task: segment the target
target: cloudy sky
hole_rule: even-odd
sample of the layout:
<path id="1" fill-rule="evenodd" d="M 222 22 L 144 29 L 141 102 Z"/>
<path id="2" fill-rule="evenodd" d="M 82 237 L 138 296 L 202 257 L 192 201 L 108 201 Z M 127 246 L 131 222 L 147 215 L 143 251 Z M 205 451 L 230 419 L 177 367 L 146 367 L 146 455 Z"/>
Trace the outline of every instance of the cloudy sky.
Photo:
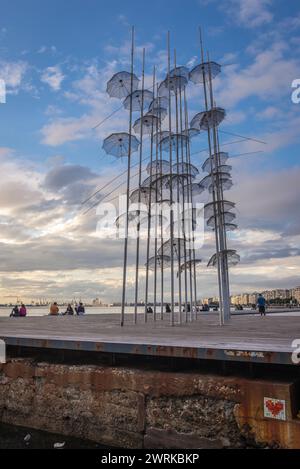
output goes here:
<path id="1" fill-rule="evenodd" d="M 146 49 L 146 77 L 149 82 L 153 66 L 157 66 L 158 77 L 162 77 L 166 69 L 166 34 L 170 29 L 172 46 L 177 52 L 177 63 L 191 67 L 199 61 L 198 25 L 202 26 L 205 44 L 212 58 L 223 65 L 222 72 L 215 81 L 216 103 L 227 109 L 227 117 L 221 128 L 220 141 L 232 157 L 234 187 L 226 196 L 237 204 L 238 231 L 230 236 L 230 247 L 237 249 L 241 256 L 241 264 L 231 270 L 232 293 L 300 285 L 300 181 L 299 148 L 300 106 L 291 102 L 292 81 L 300 77 L 300 6 L 298 0 L 172 0 L 133 1 L 79 0 L 64 2 L 56 0 L 2 0 L 0 23 L 0 78 L 5 80 L 7 88 L 6 104 L 0 104 L 0 302 L 13 301 L 17 296 L 24 299 L 49 298 L 100 298 L 105 301 L 119 301 L 121 294 L 122 241 L 98 238 L 96 234 L 97 216 L 95 209 L 84 215 L 81 202 L 126 169 L 126 161 L 118 161 L 102 152 L 102 140 L 114 130 L 127 130 L 127 113 L 122 109 L 96 129 L 92 128 L 120 107 L 120 101 L 108 98 L 105 90 L 107 81 L 115 72 L 129 68 L 130 24 L 136 26 L 136 72 L 140 77 L 142 48 Z M 200 297 L 217 294 L 215 272 L 205 268 L 205 263 L 213 252 L 211 238 L 207 233 L 207 241 L 199 254 L 203 259 L 203 266 L 199 269 L 198 288 Z M 193 163 L 200 165 L 206 157 L 207 140 L 204 133 L 192 142 Z M 203 98 L 198 88 L 189 85 L 189 103 L 191 115 L 203 109 Z M 126 178 L 122 177 L 99 192 L 109 200 L 124 191 Z M 128 299 L 132 299 L 134 242 L 130 246 L 129 287 Z M 229 133 L 255 137 L 267 144 L 237 138 Z M 208 195 L 203 195 L 202 202 L 208 201 Z M 141 284 L 145 274 L 141 270 Z"/>

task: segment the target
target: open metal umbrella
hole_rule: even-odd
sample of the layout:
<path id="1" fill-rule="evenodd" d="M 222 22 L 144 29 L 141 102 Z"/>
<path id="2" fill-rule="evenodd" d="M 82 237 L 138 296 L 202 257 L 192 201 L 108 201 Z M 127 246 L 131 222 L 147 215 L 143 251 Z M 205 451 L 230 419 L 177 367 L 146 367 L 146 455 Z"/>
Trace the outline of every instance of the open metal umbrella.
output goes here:
<path id="1" fill-rule="evenodd" d="M 173 174 L 168 173 L 170 174 L 164 174 L 158 177 L 157 178 L 158 187 L 162 187 L 166 189 L 170 189 L 172 184 L 172 188 L 175 189 L 181 185 L 186 185 L 191 177 L 190 174 Z"/>
<path id="2" fill-rule="evenodd" d="M 167 109 L 163 108 L 155 108 L 150 111 L 152 115 L 156 116 L 157 117 L 162 121 L 166 118 L 167 114 Z"/>
<path id="3" fill-rule="evenodd" d="M 138 118 L 135 122 L 133 126 L 134 132 L 136 133 L 140 133 L 141 131 L 141 126 L 143 134 L 151 134 L 156 127 L 159 121 L 158 117 L 154 115 L 150 114 L 147 114 L 141 118 Z"/>
<path id="4" fill-rule="evenodd" d="M 195 115 L 191 121 L 190 126 L 190 127 L 195 128 L 197 128 L 201 130 L 207 130 L 212 127 L 214 126 L 218 126 L 224 119 L 226 114 L 224 109 L 219 107 L 215 107 L 211 109 L 210 110 L 201 112 Z"/>
<path id="5" fill-rule="evenodd" d="M 194 182 L 190 184 L 187 184 L 184 188 L 185 193 L 188 194 L 190 193 L 192 197 L 195 197 L 201 194 L 206 189 L 199 183 L 201 182 Z"/>
<path id="6" fill-rule="evenodd" d="M 147 90 L 135 90 L 135 91 L 127 96 L 123 103 L 125 108 L 125 109 L 130 110 L 131 101 L 132 103 L 132 111 L 140 111 L 143 109 L 141 108 L 146 109 L 153 100 L 153 94 L 151 91 Z"/>
<path id="7" fill-rule="evenodd" d="M 157 254 L 157 255 L 150 258 L 149 258 L 148 262 L 146 262 L 145 266 L 148 266 L 149 269 L 153 271 L 156 268 L 169 268 L 171 265 L 171 260 L 170 256 L 166 255 Z"/>
<path id="8" fill-rule="evenodd" d="M 180 274 L 186 270 L 191 270 L 192 267 L 198 265 L 202 263 L 202 260 L 200 259 L 194 259 L 190 260 L 189 260 L 182 264 L 181 263 L 180 270 Z"/>
<path id="9" fill-rule="evenodd" d="M 107 92 L 109 96 L 121 99 L 127 97 L 131 90 L 131 81 L 133 89 L 137 89 L 138 87 L 139 80 L 135 74 L 132 74 L 126 71 L 122 71 L 117 73 L 108 81 L 107 86 Z"/>
<path id="10" fill-rule="evenodd" d="M 231 210 L 235 207 L 235 204 L 236 203 L 225 200 L 221 201 L 219 201 L 207 203 L 204 207 L 204 214 L 205 218 L 209 218 L 214 215 L 214 208 L 216 205 L 221 203 L 222 209 L 226 212 L 227 212 Z"/>
<path id="11" fill-rule="evenodd" d="M 223 191 L 228 190 L 232 189 L 233 183 L 231 179 L 224 178 L 226 179 L 220 178 L 218 182 Z M 213 184 L 210 184 L 208 187 L 209 194 L 213 192 Z"/>
<path id="12" fill-rule="evenodd" d="M 178 66 L 170 70 L 170 77 L 184 77 L 187 81 L 189 78 L 189 69 L 185 66 Z"/>
<path id="13" fill-rule="evenodd" d="M 171 75 L 169 79 L 168 77 L 159 85 L 158 92 L 159 96 L 163 96 L 167 97 L 169 95 L 169 91 L 170 89 L 171 93 L 175 93 L 179 90 L 183 90 L 186 85 L 187 85 L 188 81 L 184 76 L 175 76 L 171 77 Z"/>
<path id="14" fill-rule="evenodd" d="M 225 165 L 229 157 L 228 153 L 224 152 L 220 152 L 217 154 L 217 158 L 220 165 Z M 211 172 L 211 159 L 209 156 L 204 162 L 202 166 L 202 170 L 205 172 Z M 215 155 L 212 155 L 212 157 L 213 163 L 215 159 Z M 213 164 L 212 166 L 214 167 L 214 163 Z"/>
<path id="15" fill-rule="evenodd" d="M 182 133 L 188 137 L 190 139 L 195 137 L 200 134 L 200 130 L 196 128 L 190 128 L 183 130 L 183 132 Z"/>
<path id="16" fill-rule="evenodd" d="M 222 217 L 225 223 L 231 223 L 236 217 L 235 213 L 231 212 L 223 212 L 222 215 Z M 207 220 L 207 226 L 213 229 L 215 229 L 215 220 L 214 215 Z"/>
<path id="17" fill-rule="evenodd" d="M 216 174 L 213 178 L 211 174 L 210 174 L 206 176 L 199 182 L 199 185 L 203 187 L 205 189 L 209 189 L 209 187 L 213 185 L 215 178 L 216 180 Z M 222 181 L 226 181 L 231 179 L 231 177 L 230 173 L 224 172 L 219 172 L 218 175 L 218 182 Z"/>
<path id="18" fill-rule="evenodd" d="M 154 110 L 159 108 L 163 108 L 168 109 L 168 106 L 169 102 L 168 97 L 162 96 L 158 96 L 151 102 L 149 106 L 149 110 L 150 112 Z"/>
<path id="19" fill-rule="evenodd" d="M 148 174 L 157 175 L 161 175 L 169 173 L 170 169 L 170 165 L 169 161 L 165 160 L 156 160 L 148 164 L 146 169 Z"/>
<path id="20" fill-rule="evenodd" d="M 171 256 L 171 251 L 173 247 L 173 255 L 177 258 L 181 258 L 185 256 L 186 255 L 190 255 L 191 251 L 190 249 L 186 249 L 186 240 L 181 238 L 178 238 L 174 237 L 172 243 L 171 239 L 170 239 L 163 243 L 163 245 L 159 248 L 158 253 L 159 254 L 163 253 L 167 255 Z"/>
<path id="21" fill-rule="evenodd" d="M 154 188 L 147 187 L 141 187 L 132 191 L 130 195 L 130 199 L 131 203 L 141 203 L 146 205 L 150 204 L 149 203 L 151 197 L 152 204 L 154 201 L 155 203 L 156 191 Z"/>
<path id="22" fill-rule="evenodd" d="M 221 66 L 217 63 L 213 61 L 209 61 L 211 62 L 207 62 L 201 63 L 195 66 L 189 73 L 189 78 L 194 84 L 202 83 L 205 81 L 209 81 L 211 77 L 211 79 L 215 78 L 221 71 Z"/>
<path id="23" fill-rule="evenodd" d="M 224 250 L 219 252 L 219 254 L 214 254 L 210 259 L 208 262 L 207 267 L 214 267 L 217 265 L 218 255 L 220 259 L 224 258 L 228 258 L 227 259 L 228 266 L 232 266 L 237 265 L 240 261 L 240 257 L 237 253 L 236 250 Z"/>
<path id="24" fill-rule="evenodd" d="M 125 132 L 121 132 L 119 133 L 114 133 L 104 139 L 102 147 L 106 153 L 114 156 L 120 158 L 118 157 L 128 156 L 130 146 L 131 144 L 131 154 L 137 151 L 139 147 L 139 141 L 136 137 Z M 131 138 L 131 143 L 129 142 Z"/>
<path id="25" fill-rule="evenodd" d="M 131 224 L 136 225 L 146 218 L 147 220 L 148 218 L 148 213 L 147 211 L 137 210 L 133 210 L 128 212 L 128 224 Z M 115 223 L 115 224 L 117 228 L 123 228 L 126 226 L 127 214 L 123 213 L 116 218 Z"/>
<path id="26" fill-rule="evenodd" d="M 183 147 L 187 144 L 188 139 L 187 135 L 174 133 L 171 136 L 169 135 L 163 138 L 160 142 L 161 149 L 164 151 L 169 151 L 171 146 L 172 151 L 176 151 Z"/>
<path id="27" fill-rule="evenodd" d="M 199 171 L 197 167 L 190 163 L 182 162 L 177 163 L 173 164 L 173 169 L 174 173 L 183 174 L 187 174 L 192 176 L 190 177 L 196 177 L 197 174 L 199 174 Z"/>

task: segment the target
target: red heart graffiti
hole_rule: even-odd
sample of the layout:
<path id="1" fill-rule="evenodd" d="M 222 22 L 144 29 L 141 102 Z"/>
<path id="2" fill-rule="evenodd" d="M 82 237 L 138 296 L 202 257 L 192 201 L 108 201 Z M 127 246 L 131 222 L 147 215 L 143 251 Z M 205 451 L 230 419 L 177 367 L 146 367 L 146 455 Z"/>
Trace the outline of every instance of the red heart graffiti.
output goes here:
<path id="1" fill-rule="evenodd" d="M 271 413 L 272 415 L 277 416 L 283 409 L 283 403 L 276 401 L 278 402 L 274 402 L 270 400 L 267 400 L 266 402 L 266 406 Z"/>

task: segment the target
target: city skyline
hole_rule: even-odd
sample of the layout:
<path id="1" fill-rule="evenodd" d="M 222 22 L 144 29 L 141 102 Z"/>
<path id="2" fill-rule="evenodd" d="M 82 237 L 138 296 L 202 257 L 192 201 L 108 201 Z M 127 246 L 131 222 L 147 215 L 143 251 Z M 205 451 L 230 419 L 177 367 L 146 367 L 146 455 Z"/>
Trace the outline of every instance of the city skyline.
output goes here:
<path id="1" fill-rule="evenodd" d="M 122 272 L 121 264 L 123 243 L 117 240 L 101 240 L 96 236 L 97 216 L 94 210 L 83 216 L 81 201 L 126 169 L 126 161 L 118 161 L 104 154 L 101 148 L 103 138 L 114 130 L 122 130 L 126 122 L 126 113 L 116 111 L 120 104 L 106 95 L 106 82 L 115 71 L 129 68 L 129 54 L 130 24 L 136 25 L 136 73 L 140 76 L 142 49 L 146 48 L 146 81 L 150 81 L 153 65 L 157 64 L 158 79 L 164 75 L 166 66 L 166 33 L 170 30 L 172 48 L 176 47 L 178 63 L 191 67 L 199 61 L 198 25 L 202 25 L 205 47 L 211 52 L 211 58 L 223 64 L 222 71 L 215 81 L 217 104 L 228 110 L 220 138 L 231 156 L 233 187 L 229 197 L 236 203 L 239 229 L 230 235 L 234 247 L 241 256 L 241 263 L 230 270 L 231 292 L 277 288 L 278 283 L 300 285 L 300 226 L 299 105 L 291 101 L 292 83 L 300 75 L 300 11 L 298 2 L 271 1 L 226 0 L 221 4 L 213 0 L 189 0 L 182 9 L 182 2 L 175 0 L 171 12 L 166 4 L 154 0 L 151 11 L 146 16 L 142 5 L 135 1 L 128 3 L 124 11 L 124 2 L 113 1 L 104 10 L 97 1 L 74 0 L 72 10 L 57 0 L 41 2 L 30 0 L 26 2 L 3 0 L 0 24 L 0 78 L 5 80 L 7 89 L 6 104 L 0 104 L 0 166 L 3 177 L 0 186 L 0 240 L 1 246 L 0 301 L 18 297 L 30 300 L 39 294 L 51 298 L 94 298 L 99 295 L 104 302 L 119 301 L 121 296 Z M 205 268 L 213 248 L 212 239 L 206 232 L 205 244 L 199 253 L 203 261 L 198 271 L 198 297 L 217 295 L 216 271 Z M 202 151 L 208 144 L 201 135 L 192 148 L 194 163 L 201 164 L 207 155 Z M 133 243 L 129 248 L 129 277 L 128 302 L 133 299 L 134 286 Z M 191 87 L 191 96 L 195 102 L 193 112 L 204 106 L 195 88 Z M 245 135 L 266 143 L 240 139 L 233 135 Z M 69 30 L 81 33 L 66 35 L 66 16 Z M 97 128 L 92 128 L 115 112 L 113 116 Z M 115 188 L 116 184 L 103 191 L 104 195 Z M 122 185 L 112 196 L 125 191 Z M 145 277 L 141 268 L 141 289 Z"/>

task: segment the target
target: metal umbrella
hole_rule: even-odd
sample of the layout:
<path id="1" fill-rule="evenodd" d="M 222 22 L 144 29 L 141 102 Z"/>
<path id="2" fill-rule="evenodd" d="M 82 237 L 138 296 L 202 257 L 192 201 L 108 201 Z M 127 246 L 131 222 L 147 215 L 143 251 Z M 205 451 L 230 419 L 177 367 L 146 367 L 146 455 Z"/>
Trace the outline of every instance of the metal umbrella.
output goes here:
<path id="1" fill-rule="evenodd" d="M 210 186 L 213 185 L 214 179 L 210 173 L 209 175 L 205 176 L 199 183 L 199 185 L 203 187 L 205 189 L 209 189 Z M 218 181 L 220 180 L 224 180 L 224 181 L 232 179 L 230 173 L 224 172 L 219 172 L 218 175 Z"/>
<path id="2" fill-rule="evenodd" d="M 134 210 L 128 212 L 128 224 L 137 224 L 146 218 L 148 218 L 148 212 L 140 210 Z M 115 223 L 116 227 L 118 228 L 122 228 L 126 227 L 127 218 L 126 217 L 127 213 L 123 213 L 116 218 Z"/>
<path id="3" fill-rule="evenodd" d="M 196 128 L 187 128 L 189 129 L 184 129 L 182 133 L 188 137 L 189 139 L 193 138 L 198 135 L 200 134 L 200 130 Z"/>
<path id="4" fill-rule="evenodd" d="M 166 118 L 167 114 L 167 109 L 163 108 L 155 108 L 150 111 L 152 115 L 156 116 L 157 117 L 162 120 L 164 120 Z"/>
<path id="5" fill-rule="evenodd" d="M 199 172 L 198 168 L 192 164 L 190 163 L 184 162 L 181 162 L 173 164 L 173 167 L 174 173 L 183 174 L 187 174 L 191 176 L 192 177 L 196 177 L 196 176 Z"/>
<path id="6" fill-rule="evenodd" d="M 178 186 L 182 185 L 186 185 L 189 180 L 191 176 L 190 174 L 175 174 L 171 173 L 173 174 L 164 174 L 158 177 L 157 177 L 156 181 L 161 185 L 159 186 L 166 189 L 170 189 L 170 188 L 172 184 L 172 188 L 176 190 Z"/>
<path id="7" fill-rule="evenodd" d="M 168 152 L 170 150 L 170 146 L 173 151 L 177 151 L 178 148 L 184 147 L 185 149 L 185 145 L 187 145 L 188 138 L 186 135 L 173 133 L 171 136 L 169 135 L 165 137 L 160 141 L 161 149 Z"/>
<path id="8" fill-rule="evenodd" d="M 180 266 L 180 274 L 186 270 L 191 270 L 191 269 L 194 265 L 198 265 L 202 263 L 202 260 L 200 259 L 192 259 L 187 261 Z"/>
<path id="9" fill-rule="evenodd" d="M 187 184 L 184 188 L 185 192 L 186 192 L 185 196 L 188 197 L 190 192 L 192 198 L 197 196 L 201 194 L 205 190 L 203 186 L 198 182 L 195 182 L 191 184 Z"/>
<path id="10" fill-rule="evenodd" d="M 157 254 L 156 256 L 151 257 L 145 265 L 151 270 L 153 270 L 156 268 L 166 268 L 170 267 L 171 261 L 171 260 L 170 256 Z"/>
<path id="11" fill-rule="evenodd" d="M 195 66 L 189 73 L 189 78 L 192 82 L 196 84 L 203 83 L 203 81 L 208 81 L 211 79 L 215 78 L 221 71 L 221 66 L 217 63 L 213 61 L 209 61 L 211 62 L 207 62 L 201 63 Z"/>
<path id="12" fill-rule="evenodd" d="M 141 118 L 138 118 L 135 122 L 133 126 L 134 132 L 136 133 L 140 133 L 142 126 L 143 132 L 143 134 L 151 134 L 153 130 L 154 129 L 155 129 L 159 120 L 157 116 L 151 114 L 147 114 Z"/>
<path id="13" fill-rule="evenodd" d="M 135 74 L 126 71 L 122 71 L 117 73 L 108 81 L 106 90 L 110 97 L 113 97 L 121 99 L 126 97 L 130 93 L 131 89 L 131 83 L 132 81 L 133 88 L 137 90 L 139 80 Z"/>
<path id="14" fill-rule="evenodd" d="M 170 168 L 170 166 L 169 161 L 161 159 L 162 160 L 156 160 L 151 163 L 148 164 L 146 169 L 148 174 L 157 175 L 167 174 L 169 172 Z"/>
<path id="15" fill-rule="evenodd" d="M 149 110 L 150 112 L 158 108 L 161 108 L 168 109 L 169 103 L 169 101 L 167 97 L 163 96 L 158 96 L 151 102 L 149 106 Z"/>
<path id="16" fill-rule="evenodd" d="M 227 258 L 227 262 L 229 266 L 233 266 L 238 264 L 240 261 L 240 257 L 237 253 L 236 250 L 224 250 L 219 252 L 219 258 Z M 208 262 L 207 267 L 215 267 L 217 264 L 217 254 L 214 254 L 210 259 Z"/>
<path id="17" fill-rule="evenodd" d="M 228 153 L 224 152 L 219 152 L 217 155 L 217 159 L 220 165 L 224 165 L 228 159 L 229 157 Z M 202 166 L 202 170 L 205 172 L 211 172 L 211 159 L 210 157 L 206 159 Z M 212 155 L 212 160 L 214 163 L 215 157 L 215 155 Z"/>
<path id="18" fill-rule="evenodd" d="M 141 111 L 143 106 L 143 109 L 146 109 L 153 100 L 153 94 L 151 91 L 147 90 L 143 89 L 145 90 L 136 90 L 132 93 L 127 96 L 123 102 L 125 109 L 130 110 L 131 102 L 132 100 L 132 110 L 135 111 Z"/>
<path id="19" fill-rule="evenodd" d="M 175 76 L 171 77 L 171 75 L 169 79 L 168 77 L 159 85 L 158 92 L 159 96 L 163 96 L 165 97 L 169 96 L 169 90 L 171 93 L 175 93 L 179 90 L 184 88 L 187 84 L 188 80 L 183 76 Z"/>
<path id="20" fill-rule="evenodd" d="M 106 153 L 114 156 L 119 157 L 128 156 L 129 149 L 130 145 L 130 138 L 131 140 L 131 154 L 137 151 L 139 147 L 139 140 L 135 136 L 125 132 L 121 132 L 119 133 L 114 133 L 104 139 L 102 147 Z"/>
<path id="21" fill-rule="evenodd" d="M 231 212 L 224 212 L 223 211 L 222 216 L 224 223 L 231 223 L 236 217 L 235 213 Z M 214 229 L 215 227 L 215 220 L 214 215 L 207 220 L 207 226 Z"/>
<path id="22" fill-rule="evenodd" d="M 190 126 L 190 127 L 195 128 L 197 128 L 201 130 L 207 130 L 214 126 L 217 126 L 224 120 L 226 113 L 224 109 L 219 107 L 215 107 L 211 109 L 210 110 L 201 112 L 195 115 L 191 121 Z"/>
<path id="23" fill-rule="evenodd" d="M 233 183 L 231 179 L 226 179 L 220 178 L 218 182 L 220 185 L 223 191 L 231 189 L 233 185 Z M 213 189 L 213 184 L 210 184 L 208 188 L 209 193 L 212 193 Z"/>
<path id="24" fill-rule="evenodd" d="M 172 77 L 184 77 L 187 81 L 189 78 L 189 69 L 185 66 L 176 66 L 176 67 L 170 70 L 169 76 Z"/>
<path id="25" fill-rule="evenodd" d="M 141 187 L 134 190 L 130 195 L 130 199 L 131 203 L 139 203 L 147 205 L 149 204 L 150 197 L 154 202 L 156 193 L 155 189 L 149 187 L 145 187 L 141 186 Z"/>
<path id="26" fill-rule="evenodd" d="M 231 210 L 235 207 L 235 203 L 226 200 L 222 200 L 222 201 L 211 202 L 206 204 L 204 207 L 204 216 L 205 218 L 209 218 L 214 215 L 214 206 L 220 203 L 222 204 L 222 209 L 226 212 L 230 211 Z"/>
<path id="27" fill-rule="evenodd" d="M 184 257 L 185 253 L 188 254 L 192 251 L 190 249 L 186 249 L 186 240 L 182 238 L 178 238 L 174 237 L 173 239 L 173 243 L 171 243 L 171 239 L 170 239 L 163 243 L 163 244 L 158 250 L 158 254 L 165 253 L 163 254 L 169 255 L 171 254 L 172 246 L 173 244 L 173 253 L 175 254 L 176 258 L 180 258 Z"/>

